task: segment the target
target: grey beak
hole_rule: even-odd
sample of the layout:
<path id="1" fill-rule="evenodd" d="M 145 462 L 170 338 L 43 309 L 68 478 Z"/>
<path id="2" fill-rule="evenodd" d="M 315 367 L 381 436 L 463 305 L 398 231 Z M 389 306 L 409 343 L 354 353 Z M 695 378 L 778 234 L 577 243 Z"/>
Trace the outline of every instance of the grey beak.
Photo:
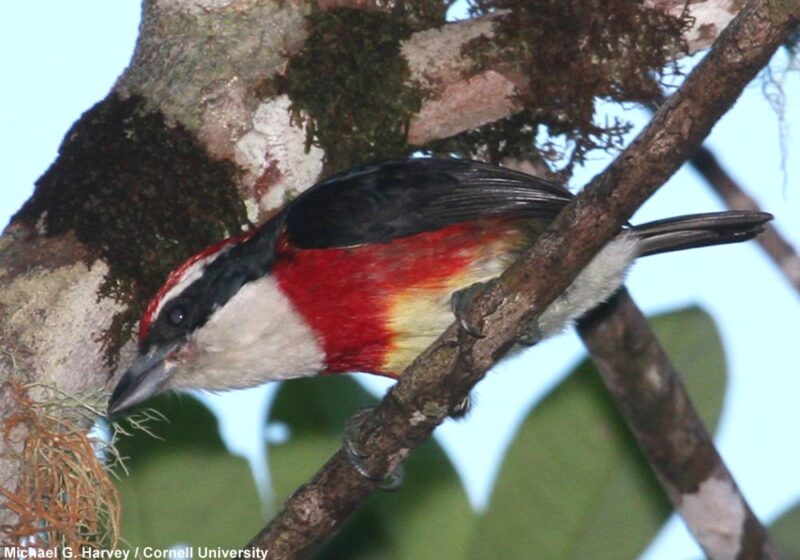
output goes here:
<path id="1" fill-rule="evenodd" d="M 123 375 L 114 389 L 109 402 L 107 415 L 112 417 L 160 393 L 173 372 L 174 367 L 166 363 L 164 359 L 178 347 L 180 343 L 176 342 L 152 349 L 146 354 L 140 355 L 133 364 Z"/>

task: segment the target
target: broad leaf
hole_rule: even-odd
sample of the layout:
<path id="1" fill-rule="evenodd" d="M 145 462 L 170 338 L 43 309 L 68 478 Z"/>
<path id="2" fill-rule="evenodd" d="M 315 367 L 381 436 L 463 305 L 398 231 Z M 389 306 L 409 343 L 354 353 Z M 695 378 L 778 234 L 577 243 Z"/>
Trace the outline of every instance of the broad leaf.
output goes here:
<path id="1" fill-rule="evenodd" d="M 161 412 L 168 420 L 149 424 L 150 428 L 161 440 L 140 432 L 130 437 L 123 437 L 118 446 L 126 461 L 130 476 L 123 475 L 118 484 L 123 504 L 122 536 L 132 547 L 138 545 L 164 549 L 177 545 L 224 547 L 239 547 L 255 535 L 265 523 L 261 502 L 247 461 L 229 454 L 220 438 L 215 417 L 205 406 L 192 397 L 177 398 L 171 397 L 157 399 L 151 406 Z"/>
<path id="2" fill-rule="evenodd" d="M 405 467 L 405 480 L 398 492 L 376 492 L 337 536 L 317 554 L 316 558 L 359 560 L 376 558 L 420 560 L 464 557 L 474 516 L 459 479 L 448 459 L 433 440 L 413 452 Z M 288 382 L 282 385 L 270 415 L 270 422 L 284 423 L 290 430 L 290 439 L 284 444 L 271 447 L 269 451 L 270 470 L 278 503 L 312 475 L 340 446 L 345 422 L 360 408 L 376 404 L 374 400 L 351 378 L 338 376 Z"/>
<path id="3" fill-rule="evenodd" d="M 529 415 L 520 430 L 505 460 L 487 511 L 478 525 L 468 558 L 539 559 L 612 559 L 636 557 L 655 535 L 671 511 L 670 506 L 591 364 L 585 361 Z M 705 419 L 715 424 L 721 409 L 725 383 L 725 363 L 720 341 L 712 320 L 698 308 L 690 308 L 653 319 L 653 326 L 676 367 L 683 375 L 695 403 Z"/>
<path id="4" fill-rule="evenodd" d="M 774 542 L 780 552 L 780 557 L 784 560 L 800 560 L 800 504 L 796 506 L 783 514 L 780 518 L 773 522 L 770 528 L 770 533 Z"/>

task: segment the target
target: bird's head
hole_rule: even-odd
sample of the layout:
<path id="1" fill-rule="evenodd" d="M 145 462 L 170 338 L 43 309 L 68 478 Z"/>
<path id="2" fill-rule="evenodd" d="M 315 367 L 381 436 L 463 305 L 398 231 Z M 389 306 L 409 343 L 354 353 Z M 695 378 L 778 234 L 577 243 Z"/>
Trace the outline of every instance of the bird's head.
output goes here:
<path id="1" fill-rule="evenodd" d="M 224 240 L 197 253 L 173 271 L 147 307 L 140 320 L 138 356 L 116 385 L 109 403 L 108 412 L 111 417 L 167 390 L 195 388 L 221 390 L 247 387 L 290 375 L 295 365 L 282 363 L 280 355 L 287 343 L 287 336 L 310 336 L 312 350 L 316 350 L 305 324 L 296 324 L 300 319 L 291 315 L 291 307 L 271 274 L 280 224 L 277 220 L 259 229 Z"/>

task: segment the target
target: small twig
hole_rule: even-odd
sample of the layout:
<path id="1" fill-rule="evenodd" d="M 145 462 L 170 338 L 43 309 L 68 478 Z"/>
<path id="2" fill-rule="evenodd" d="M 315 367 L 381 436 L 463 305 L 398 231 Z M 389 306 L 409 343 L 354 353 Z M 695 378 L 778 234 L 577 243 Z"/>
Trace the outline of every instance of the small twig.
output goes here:
<path id="1" fill-rule="evenodd" d="M 711 150 L 701 145 L 696 152 L 692 155 L 689 161 L 694 168 L 723 202 L 732 210 L 763 211 L 757 203 L 730 175 L 722 166 Z M 797 251 L 786 239 L 774 224 L 767 224 L 764 231 L 757 237 L 756 241 L 775 264 L 790 284 L 800 293 L 800 256 Z M 655 111 L 664 103 L 665 96 L 647 105 L 648 110 Z"/>
<path id="2" fill-rule="evenodd" d="M 766 531 L 750 508 L 720 456 L 701 419 L 694 408 L 679 374 L 673 367 L 648 323 L 627 292 L 623 290 L 609 303 L 596 309 L 580 322 L 578 331 L 591 354 L 603 380 L 671 501 L 709 558 L 765 559 L 777 557 Z"/>
<path id="3" fill-rule="evenodd" d="M 704 147 L 700 147 L 690 160 L 692 165 L 703 177 L 713 190 L 725 203 L 730 209 L 760 211 L 759 206 L 725 170 L 711 151 Z M 773 261 L 796 291 L 800 294 L 800 257 L 795 249 L 778 230 L 776 226 L 769 224 L 763 233 L 756 238 L 757 242 Z"/>

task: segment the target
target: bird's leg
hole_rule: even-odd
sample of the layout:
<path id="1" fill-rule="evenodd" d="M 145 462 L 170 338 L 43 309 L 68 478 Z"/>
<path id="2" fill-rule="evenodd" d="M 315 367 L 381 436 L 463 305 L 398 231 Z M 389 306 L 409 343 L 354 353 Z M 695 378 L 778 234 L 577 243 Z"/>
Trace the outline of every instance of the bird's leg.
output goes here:
<path id="1" fill-rule="evenodd" d="M 361 424 L 369 413 L 373 410 L 373 407 L 369 407 L 360 410 L 357 414 L 348 420 L 346 424 L 343 439 L 343 444 L 348 460 L 359 475 L 368 480 L 375 482 L 380 482 L 380 489 L 387 491 L 392 491 L 397 489 L 402 485 L 404 478 L 404 469 L 402 464 L 398 465 L 394 471 L 385 476 L 371 473 L 365 466 L 364 461 L 367 455 L 355 442 L 355 436 Z"/>
<path id="2" fill-rule="evenodd" d="M 485 336 L 478 327 L 473 324 L 470 320 L 470 314 L 471 308 L 477 294 L 494 280 L 487 282 L 478 282 L 457 291 L 452 294 L 451 299 L 451 309 L 462 329 L 475 338 L 482 338 Z"/>

